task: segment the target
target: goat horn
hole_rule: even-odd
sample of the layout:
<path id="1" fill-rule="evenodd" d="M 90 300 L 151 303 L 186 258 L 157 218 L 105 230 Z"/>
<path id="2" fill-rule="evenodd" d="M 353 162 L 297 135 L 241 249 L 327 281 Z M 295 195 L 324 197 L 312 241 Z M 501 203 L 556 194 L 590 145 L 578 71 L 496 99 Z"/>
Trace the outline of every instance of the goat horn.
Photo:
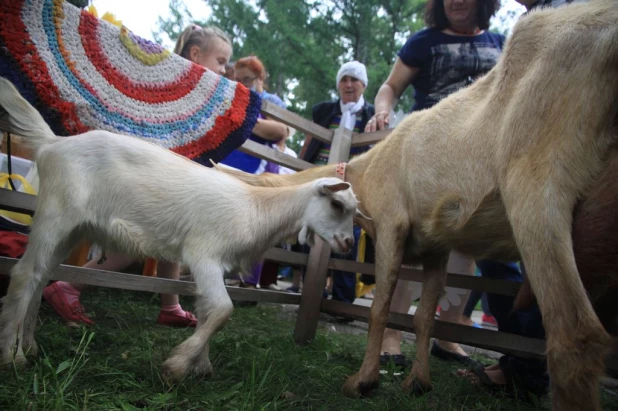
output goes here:
<path id="1" fill-rule="evenodd" d="M 368 220 L 372 220 L 371 218 L 363 214 L 360 210 L 360 209 L 357 208 L 356 211 L 356 215 L 360 216 L 365 219 Z"/>
<path id="2" fill-rule="evenodd" d="M 215 163 L 212 159 L 209 159 L 210 162 L 216 170 L 220 171 L 224 171 L 217 165 L 219 164 Z"/>

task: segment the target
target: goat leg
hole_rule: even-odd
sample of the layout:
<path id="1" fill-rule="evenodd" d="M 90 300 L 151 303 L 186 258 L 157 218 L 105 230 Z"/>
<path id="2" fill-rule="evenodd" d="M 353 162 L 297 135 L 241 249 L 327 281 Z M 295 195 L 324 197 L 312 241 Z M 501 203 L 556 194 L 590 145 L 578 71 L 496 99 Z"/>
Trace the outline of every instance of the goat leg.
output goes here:
<path id="1" fill-rule="evenodd" d="M 592 307 L 579 275 L 574 257 L 571 234 L 573 206 L 575 202 L 575 192 L 570 193 L 563 188 L 569 186 L 560 173 L 549 174 L 542 184 L 536 185 L 527 183 L 537 177 L 531 175 L 533 167 L 527 164 L 526 168 L 512 168 L 506 178 L 506 187 L 502 191 L 505 205 L 522 258 L 532 290 L 536 296 L 542 314 L 547 336 L 547 359 L 552 391 L 553 410 L 600 410 L 598 382 L 604 368 L 604 357 L 609 347 L 610 338 L 602 326 Z"/>
<path id="2" fill-rule="evenodd" d="M 421 395 L 432 390 L 432 387 L 429 370 L 429 349 L 430 337 L 435 321 L 435 311 L 440 298 L 443 293 L 446 280 L 448 254 L 443 255 L 436 255 L 423 261 L 423 270 L 427 276 L 423 284 L 422 294 L 419 306 L 414 316 L 414 325 L 416 336 L 416 341 L 417 350 L 412 370 L 402 384 L 402 390 L 418 395 Z"/>
<path id="3" fill-rule="evenodd" d="M 176 383 L 180 381 L 191 372 L 208 377 L 213 375 L 212 367 L 208 358 L 208 344 L 210 339 L 228 320 L 233 310 L 233 305 L 225 287 L 223 276 L 223 269 L 215 262 L 210 261 L 193 263 L 187 260 L 197 286 L 198 294 L 196 298 L 197 308 L 198 325 L 193 335 L 175 348 L 170 356 L 163 364 L 163 378 L 170 383 Z"/>
<path id="4" fill-rule="evenodd" d="M 346 396 L 355 397 L 366 394 L 378 386 L 379 374 L 379 357 L 383 334 L 385 329 L 392 297 L 397 281 L 398 274 L 403 258 L 403 247 L 408 228 L 406 224 L 388 224 L 388 227 L 378 227 L 376 249 L 376 283 L 375 296 L 371 307 L 369 323 L 368 342 L 363 362 L 359 371 L 348 379 L 343 387 L 343 391 Z"/>

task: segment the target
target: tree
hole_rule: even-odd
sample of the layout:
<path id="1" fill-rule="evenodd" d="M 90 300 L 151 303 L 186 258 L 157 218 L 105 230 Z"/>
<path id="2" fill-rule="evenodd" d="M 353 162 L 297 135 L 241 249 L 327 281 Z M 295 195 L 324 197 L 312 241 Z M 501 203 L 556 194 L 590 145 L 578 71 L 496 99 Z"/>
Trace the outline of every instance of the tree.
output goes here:
<path id="1" fill-rule="evenodd" d="M 212 0 L 208 2 L 213 12 L 208 21 L 197 21 L 198 24 L 218 26 L 232 37 L 234 44 L 234 59 L 254 54 L 264 62 L 269 74 L 268 82 L 270 90 L 286 100 L 289 110 L 311 119 L 311 107 L 318 102 L 335 98 L 337 94 L 335 81 L 336 73 L 342 63 L 354 59 L 363 62 L 368 67 L 369 86 L 364 96 L 371 103 L 379 87 L 387 77 L 397 52 L 411 33 L 423 27 L 422 14 L 425 4 L 424 0 L 259 0 L 249 2 L 238 0 Z M 160 33 L 164 32 L 175 40 L 184 26 L 193 20 L 179 0 L 171 0 L 170 7 L 173 17 L 159 22 Z M 400 103 L 405 112 L 411 108 L 412 96 L 409 90 Z"/>

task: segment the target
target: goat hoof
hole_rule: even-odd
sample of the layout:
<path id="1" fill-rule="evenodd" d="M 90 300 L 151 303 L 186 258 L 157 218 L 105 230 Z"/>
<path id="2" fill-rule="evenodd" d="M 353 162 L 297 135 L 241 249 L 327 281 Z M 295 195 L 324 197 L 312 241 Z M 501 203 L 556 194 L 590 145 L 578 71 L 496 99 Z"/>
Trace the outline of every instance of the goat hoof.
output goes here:
<path id="1" fill-rule="evenodd" d="M 199 360 L 194 364 L 193 369 L 193 374 L 204 378 L 209 379 L 214 376 L 214 372 L 211 364 L 209 360 L 205 359 L 206 360 Z"/>
<path id="2" fill-rule="evenodd" d="M 422 396 L 429 392 L 433 390 L 433 387 L 431 383 L 424 383 L 416 379 L 414 379 L 410 384 L 406 380 L 402 384 L 402 389 L 407 392 L 414 396 Z"/>
<path id="3" fill-rule="evenodd" d="M 212 368 L 205 370 L 194 370 L 194 373 L 195 375 L 205 379 L 210 379 L 214 376 L 214 372 Z"/>
<path id="4" fill-rule="evenodd" d="M 26 356 L 22 354 L 23 355 L 19 355 L 15 356 L 13 360 L 16 365 L 21 366 L 25 365 L 27 364 L 27 360 Z"/>
<path id="5" fill-rule="evenodd" d="M 27 358 L 23 355 L 15 355 L 17 356 L 12 356 L 7 359 L 4 356 L 0 365 L 1 366 L 6 368 L 11 367 L 21 368 L 27 365 Z"/>
<path id="6" fill-rule="evenodd" d="M 343 393 L 347 396 L 353 398 L 357 398 L 361 396 L 365 396 L 369 394 L 373 389 L 378 388 L 379 384 L 379 380 L 378 379 L 366 381 L 362 380 L 357 374 L 348 379 L 344 385 L 342 389 Z"/>
<path id="7" fill-rule="evenodd" d="M 188 372 L 188 368 L 185 360 L 177 357 L 172 357 L 164 362 L 162 368 L 162 376 L 165 381 L 170 385 L 178 383 L 186 376 Z"/>
<path id="8" fill-rule="evenodd" d="M 23 348 L 26 354 L 26 355 L 34 357 L 38 356 L 39 352 L 39 348 L 37 343 L 35 342 L 37 341 L 32 340 L 32 341 L 28 343 L 25 340 L 24 343 Z"/>
<path id="9" fill-rule="evenodd" d="M 20 366 L 26 364 L 27 360 L 25 356 L 21 347 L 16 350 L 16 346 L 12 346 L 14 347 L 4 350 L 2 350 L 0 358 L 1 358 L 0 365 L 8 366 L 14 364 Z"/>
<path id="10" fill-rule="evenodd" d="M 2 353 L 2 354 L 0 357 L 0 365 L 4 367 L 8 367 L 11 363 L 12 365 L 12 357 L 11 355 L 6 353 Z"/>

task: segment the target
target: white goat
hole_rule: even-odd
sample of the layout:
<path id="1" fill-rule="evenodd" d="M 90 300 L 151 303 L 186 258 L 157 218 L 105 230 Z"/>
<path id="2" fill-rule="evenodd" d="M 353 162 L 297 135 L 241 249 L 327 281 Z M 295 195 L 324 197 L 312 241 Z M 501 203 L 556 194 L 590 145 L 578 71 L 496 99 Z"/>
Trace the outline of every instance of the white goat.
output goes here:
<path id="1" fill-rule="evenodd" d="M 212 368 L 208 356 L 208 340 L 230 317 L 233 307 L 224 285 L 223 272 L 236 269 L 244 271 L 270 247 L 296 235 L 301 243 L 311 243 L 315 232 L 337 252 L 348 252 L 354 243 L 352 227 L 357 201 L 348 183 L 336 178 L 324 178 L 297 187 L 271 188 L 253 187 L 221 172 L 201 166 L 170 151 L 136 138 L 100 131 L 93 131 L 67 138 L 57 137 L 39 114 L 6 79 L 0 78 L 0 104 L 9 114 L 9 122 L 34 150 L 40 177 L 40 191 L 28 247 L 23 257 L 12 270 L 10 285 L 0 317 L 0 352 L 2 362 L 25 361 L 23 348 L 37 351 L 33 335 L 23 335 L 23 324 L 30 302 L 41 295 L 42 289 L 52 272 L 66 257 L 76 242 L 85 237 L 107 248 L 170 261 L 181 261 L 189 266 L 196 280 L 198 327 L 193 335 L 177 347 L 164 365 L 164 374 L 170 381 L 177 381 L 192 371 L 198 374 L 212 374 Z"/>

